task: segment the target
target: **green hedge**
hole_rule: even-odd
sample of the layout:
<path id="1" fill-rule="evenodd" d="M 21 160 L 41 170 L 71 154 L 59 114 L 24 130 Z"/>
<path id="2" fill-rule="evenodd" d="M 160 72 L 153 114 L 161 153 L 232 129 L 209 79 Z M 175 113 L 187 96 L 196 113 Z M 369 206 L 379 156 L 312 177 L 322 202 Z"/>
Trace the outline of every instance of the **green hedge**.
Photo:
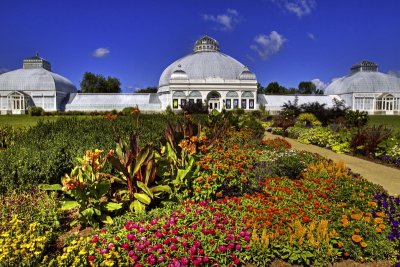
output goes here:
<path id="1" fill-rule="evenodd" d="M 7 191 L 16 189 L 21 190 L 30 188 L 34 185 L 42 183 L 58 183 L 63 175 L 71 170 L 75 163 L 75 158 L 83 155 L 86 150 L 96 148 L 105 150 L 114 149 L 115 145 L 115 136 L 112 128 L 112 124 L 122 136 L 127 138 L 131 132 L 134 119 L 129 116 L 122 116 L 114 120 L 107 120 L 102 117 L 68 118 L 61 118 L 53 122 L 38 122 L 37 126 L 31 128 L 16 140 L 14 146 L 0 152 L 0 190 Z M 140 142 L 143 146 L 146 143 L 151 142 L 157 146 L 164 136 L 164 130 L 167 122 L 175 122 L 183 118 L 180 116 L 169 116 L 158 114 L 140 115 Z"/>

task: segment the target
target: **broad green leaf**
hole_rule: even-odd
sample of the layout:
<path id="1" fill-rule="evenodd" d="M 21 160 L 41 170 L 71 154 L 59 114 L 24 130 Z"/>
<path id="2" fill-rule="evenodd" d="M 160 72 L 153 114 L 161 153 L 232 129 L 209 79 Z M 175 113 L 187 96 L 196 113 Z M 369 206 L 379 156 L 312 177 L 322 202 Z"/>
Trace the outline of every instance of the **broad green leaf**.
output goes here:
<path id="1" fill-rule="evenodd" d="M 94 213 L 98 216 L 102 215 L 101 214 L 101 211 L 99 209 L 93 208 Z"/>
<path id="2" fill-rule="evenodd" d="M 113 224 L 113 221 L 111 217 L 109 216 L 107 216 L 103 219 L 105 220 L 102 220 L 103 223 L 108 224 Z"/>
<path id="3" fill-rule="evenodd" d="M 57 191 L 57 190 L 61 191 L 62 189 L 62 185 L 60 184 L 41 184 L 37 187 L 39 187 L 39 189 L 49 191 Z"/>
<path id="4" fill-rule="evenodd" d="M 139 153 L 136 159 L 135 166 L 133 172 L 135 174 L 137 173 L 143 164 L 148 158 L 148 157 L 152 151 L 152 149 L 150 145 L 146 145 Z"/>
<path id="5" fill-rule="evenodd" d="M 88 208 L 84 210 L 80 213 L 85 217 L 90 218 L 94 215 L 94 211 L 93 208 Z"/>
<path id="6" fill-rule="evenodd" d="M 137 186 L 141 189 L 149 196 L 152 198 L 153 198 L 153 194 L 151 190 L 142 182 L 141 181 L 137 181 Z"/>
<path id="7" fill-rule="evenodd" d="M 103 207 L 109 211 L 114 211 L 122 208 L 122 203 L 119 203 L 109 202 Z"/>
<path id="8" fill-rule="evenodd" d="M 145 211 L 145 205 L 141 203 L 137 200 L 135 200 L 131 203 L 130 208 L 131 211 L 133 211 L 134 209 L 135 213 L 144 213 Z"/>
<path id="9" fill-rule="evenodd" d="M 78 202 L 76 201 L 63 201 L 63 203 L 61 207 L 62 210 L 68 210 L 73 208 L 78 207 L 80 206 Z"/>
<path id="10" fill-rule="evenodd" d="M 142 203 L 148 205 L 151 203 L 151 198 L 145 194 L 141 193 L 134 193 L 134 197 Z"/>
<path id="11" fill-rule="evenodd" d="M 111 185 L 109 181 L 103 180 L 96 185 L 96 189 L 98 197 L 100 197 L 106 195 L 109 191 L 111 187 Z"/>
<path id="12" fill-rule="evenodd" d="M 149 189 L 154 193 L 163 192 L 168 192 L 166 193 L 172 194 L 172 192 L 171 188 L 167 185 L 157 185 L 159 186 L 155 186 Z"/>

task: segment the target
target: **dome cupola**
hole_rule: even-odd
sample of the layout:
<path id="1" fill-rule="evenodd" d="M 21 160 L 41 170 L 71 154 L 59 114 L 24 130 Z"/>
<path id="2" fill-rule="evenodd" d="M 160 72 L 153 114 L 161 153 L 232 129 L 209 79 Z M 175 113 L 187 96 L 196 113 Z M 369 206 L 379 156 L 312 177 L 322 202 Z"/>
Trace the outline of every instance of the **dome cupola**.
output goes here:
<path id="1" fill-rule="evenodd" d="M 250 71 L 246 66 L 245 68 L 242 72 L 239 77 L 240 80 L 256 80 L 256 78 L 255 74 Z"/>
<path id="2" fill-rule="evenodd" d="M 219 43 L 214 39 L 210 37 L 206 34 L 205 36 L 201 38 L 196 41 L 193 50 L 193 52 L 197 53 L 200 52 L 215 52 L 220 51 Z"/>
<path id="3" fill-rule="evenodd" d="M 361 72 L 377 72 L 378 70 L 378 65 L 373 62 L 364 60 L 360 62 L 356 64 L 355 64 L 351 67 L 351 71 L 352 73 Z"/>

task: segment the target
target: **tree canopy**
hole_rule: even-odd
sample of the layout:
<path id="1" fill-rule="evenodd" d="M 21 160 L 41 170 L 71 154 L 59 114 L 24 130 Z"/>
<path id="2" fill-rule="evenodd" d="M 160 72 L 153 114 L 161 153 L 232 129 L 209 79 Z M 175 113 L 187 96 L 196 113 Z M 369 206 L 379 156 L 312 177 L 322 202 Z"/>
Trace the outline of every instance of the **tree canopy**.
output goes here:
<path id="1" fill-rule="evenodd" d="M 146 88 L 137 89 L 135 92 L 138 93 L 157 93 L 158 89 L 156 86 L 150 86 Z"/>
<path id="2" fill-rule="evenodd" d="M 316 88 L 316 85 L 310 81 L 301 81 L 298 86 L 298 90 L 300 94 L 316 94 L 320 95 L 323 94 L 323 91 Z"/>
<path id="3" fill-rule="evenodd" d="M 83 79 L 80 84 L 82 94 L 83 93 L 120 93 L 121 91 L 120 84 L 121 86 L 119 79 L 110 76 L 106 78 L 103 75 L 99 74 L 94 74 L 90 72 L 85 72 L 83 76 Z"/>

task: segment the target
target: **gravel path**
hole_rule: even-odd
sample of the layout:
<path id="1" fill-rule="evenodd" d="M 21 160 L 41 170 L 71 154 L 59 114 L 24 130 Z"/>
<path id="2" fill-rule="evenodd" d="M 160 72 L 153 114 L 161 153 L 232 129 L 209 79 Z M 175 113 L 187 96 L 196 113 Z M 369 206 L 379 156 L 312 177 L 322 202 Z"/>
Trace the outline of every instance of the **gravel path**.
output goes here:
<path id="1" fill-rule="evenodd" d="M 300 150 L 308 151 L 313 153 L 317 153 L 336 162 L 343 161 L 346 165 L 349 168 L 355 173 L 359 173 L 361 176 L 369 181 L 382 186 L 387 190 L 390 195 L 400 195 L 400 170 L 375 163 L 355 157 L 350 156 L 342 154 L 338 154 L 330 150 L 313 145 L 305 144 L 299 142 L 293 139 L 285 138 L 295 149 Z M 265 136 L 267 138 L 275 138 L 279 136 L 274 135 L 266 131 Z"/>

